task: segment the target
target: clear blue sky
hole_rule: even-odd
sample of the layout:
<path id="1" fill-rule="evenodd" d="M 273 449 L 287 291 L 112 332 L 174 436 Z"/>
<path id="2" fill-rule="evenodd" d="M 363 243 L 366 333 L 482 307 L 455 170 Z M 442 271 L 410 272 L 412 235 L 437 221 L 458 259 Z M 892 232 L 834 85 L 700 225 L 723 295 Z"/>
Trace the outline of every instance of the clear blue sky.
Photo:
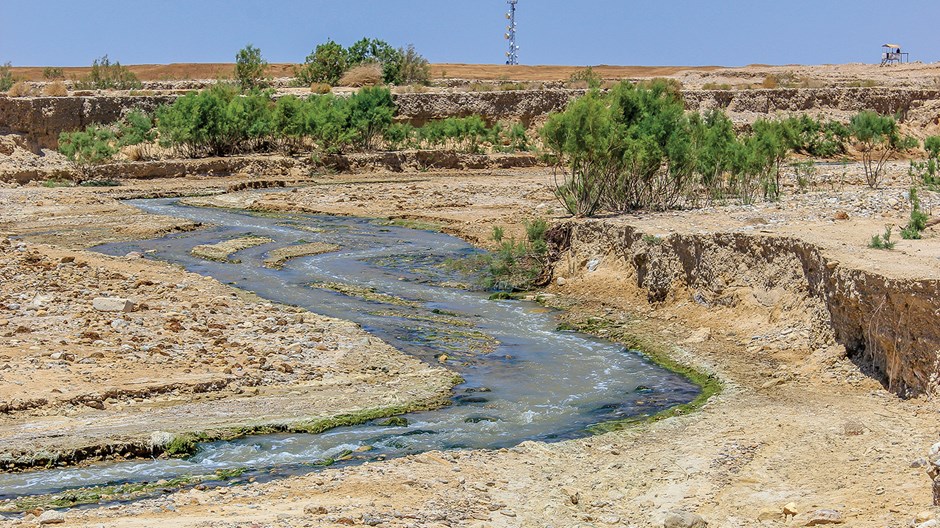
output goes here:
<path id="1" fill-rule="evenodd" d="M 330 38 L 347 45 L 364 36 L 380 38 L 396 46 L 413 43 L 431 62 L 503 63 L 506 0 L 266 0 L 0 0 L 0 63 L 10 61 L 15 65 L 87 65 L 103 54 L 127 64 L 185 62 L 232 62 L 238 49 L 252 42 L 269 62 L 301 62 L 316 44 Z M 523 64 L 718 65 L 873 62 L 879 58 L 879 46 L 887 41 L 901 43 L 914 61 L 940 61 L 940 0 L 620 0 L 518 0 L 520 60 Z"/>

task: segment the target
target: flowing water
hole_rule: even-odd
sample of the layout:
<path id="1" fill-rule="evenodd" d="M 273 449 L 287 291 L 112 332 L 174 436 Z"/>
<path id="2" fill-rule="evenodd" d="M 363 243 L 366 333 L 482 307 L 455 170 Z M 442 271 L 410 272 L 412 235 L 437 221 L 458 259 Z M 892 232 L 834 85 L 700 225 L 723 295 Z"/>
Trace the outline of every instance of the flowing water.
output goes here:
<path id="1" fill-rule="evenodd" d="M 139 250 L 149 257 L 182 265 L 189 270 L 250 291 L 272 301 L 303 307 L 317 313 L 358 322 L 367 331 L 404 351 L 431 362 L 444 353 L 449 358 L 446 363 L 466 380 L 454 390 L 453 406 L 404 416 L 408 425 L 393 427 L 372 423 L 334 429 L 321 434 L 276 434 L 205 444 L 191 459 L 145 460 L 0 475 L 0 497 L 56 492 L 67 488 L 121 482 L 153 481 L 189 474 L 202 475 L 234 468 L 251 468 L 252 475 L 269 476 L 314 470 L 317 462 L 334 458 L 366 446 L 373 448 L 347 463 L 398 456 L 437 449 L 510 447 L 526 440 L 558 441 L 587 435 L 588 426 L 611 420 L 650 414 L 695 398 L 699 387 L 618 345 L 578 333 L 556 331 L 557 322 L 551 313 L 535 303 L 490 300 L 487 293 L 452 287 L 473 280 L 445 263 L 470 258 L 479 251 L 457 238 L 434 232 L 386 226 L 368 219 L 301 215 L 258 215 L 243 211 L 182 206 L 172 199 L 132 201 L 146 212 L 188 218 L 213 227 L 141 242 L 104 245 L 96 249 L 116 256 Z M 192 257 L 191 248 L 249 234 L 272 238 L 274 242 L 240 251 L 231 257 L 239 262 L 215 262 Z M 289 260 L 280 271 L 261 265 L 271 249 L 301 242 L 324 242 L 340 246 L 339 251 Z M 323 288 L 323 284 L 344 284 L 374 292 L 364 298 L 345 288 Z"/>

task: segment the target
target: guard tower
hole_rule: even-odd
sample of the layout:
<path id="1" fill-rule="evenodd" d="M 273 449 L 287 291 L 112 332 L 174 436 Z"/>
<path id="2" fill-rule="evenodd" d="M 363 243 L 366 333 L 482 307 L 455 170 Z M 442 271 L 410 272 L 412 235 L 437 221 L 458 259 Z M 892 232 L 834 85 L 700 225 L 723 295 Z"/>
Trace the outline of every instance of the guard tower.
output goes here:
<path id="1" fill-rule="evenodd" d="M 900 44 L 891 44 L 889 43 L 882 46 L 883 50 L 882 55 L 881 66 L 892 63 L 900 63 L 909 62 L 909 54 L 905 52 L 902 52 Z"/>

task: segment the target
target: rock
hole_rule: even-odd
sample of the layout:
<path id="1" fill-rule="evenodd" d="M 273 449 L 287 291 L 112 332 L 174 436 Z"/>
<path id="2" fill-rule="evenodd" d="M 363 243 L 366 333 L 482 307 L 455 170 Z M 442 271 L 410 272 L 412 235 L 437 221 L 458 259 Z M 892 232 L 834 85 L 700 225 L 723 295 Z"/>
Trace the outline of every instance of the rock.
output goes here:
<path id="1" fill-rule="evenodd" d="M 759 511 L 757 518 L 758 521 L 782 521 L 786 518 L 783 510 L 776 508 L 764 508 Z"/>
<path id="2" fill-rule="evenodd" d="M 686 339 L 681 342 L 684 344 L 697 344 L 702 343 L 710 339 L 711 335 L 711 329 L 707 327 L 701 327 L 695 331 Z"/>
<path id="3" fill-rule="evenodd" d="M 324 515 L 328 513 L 328 511 L 325 507 L 317 505 L 318 506 L 309 505 L 304 508 L 304 513 L 308 514 L 319 515 Z"/>
<path id="4" fill-rule="evenodd" d="M 569 502 L 573 505 L 577 505 L 580 501 L 580 493 L 579 491 L 569 487 L 562 487 L 561 490 L 563 494 L 567 497 Z"/>
<path id="5" fill-rule="evenodd" d="M 813 526 L 833 524 L 840 524 L 844 522 L 841 513 L 835 510 L 829 509 L 821 509 L 813 512 L 809 515 L 809 519 L 803 526 Z"/>
<path id="6" fill-rule="evenodd" d="M 143 256 L 140 252 L 134 251 L 127 253 L 124 257 L 124 258 L 129 259 L 138 259 L 143 258 Z"/>
<path id="7" fill-rule="evenodd" d="M 592 272 L 596 271 L 600 264 L 600 260 L 598 259 L 592 259 L 587 262 L 586 268 L 587 267 L 588 272 Z"/>
<path id="8" fill-rule="evenodd" d="M 556 282 L 556 283 L 558 286 L 562 286 L 566 285 L 567 281 L 564 277 L 557 277 Z"/>
<path id="9" fill-rule="evenodd" d="M 914 523 L 919 524 L 924 523 L 928 521 L 935 520 L 935 513 L 930 510 L 926 510 L 917 514 L 914 518 Z"/>
<path id="10" fill-rule="evenodd" d="M 85 400 L 87 401 L 83 401 L 84 405 L 95 409 L 102 410 L 106 407 L 105 406 L 103 402 L 98 400 Z"/>
<path id="11" fill-rule="evenodd" d="M 667 513 L 663 524 L 664 528 L 704 528 L 708 525 L 702 517 L 694 513 L 678 510 Z"/>
<path id="12" fill-rule="evenodd" d="M 936 528 L 940 526 L 940 522 L 934 519 L 934 520 L 925 521 L 925 522 L 914 525 L 914 528 Z"/>
<path id="13" fill-rule="evenodd" d="M 98 297 L 93 300 L 93 308 L 98 311 L 111 312 L 129 312 L 133 311 L 135 306 L 133 302 L 128 299 L 112 297 Z"/>
<path id="14" fill-rule="evenodd" d="M 52 510 L 46 510 L 38 517 L 37 521 L 39 525 L 60 524 L 65 522 L 65 514 L 61 512 Z"/>
<path id="15" fill-rule="evenodd" d="M 795 502 L 788 502 L 783 508 L 783 512 L 785 516 L 796 516 L 799 512 L 797 506 Z"/>
<path id="16" fill-rule="evenodd" d="M 833 218 L 836 220 L 848 220 L 849 218 L 849 214 L 845 211 L 838 211 L 834 214 Z"/>

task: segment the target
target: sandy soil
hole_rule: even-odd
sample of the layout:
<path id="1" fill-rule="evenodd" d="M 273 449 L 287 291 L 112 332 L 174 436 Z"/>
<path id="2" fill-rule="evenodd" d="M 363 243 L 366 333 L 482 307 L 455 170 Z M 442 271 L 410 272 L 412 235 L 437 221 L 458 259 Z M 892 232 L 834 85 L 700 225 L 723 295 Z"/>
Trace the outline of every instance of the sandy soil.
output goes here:
<path id="1" fill-rule="evenodd" d="M 583 440 L 550 444 L 530 443 L 501 451 L 433 453 L 272 482 L 211 490 L 189 490 L 117 507 L 66 512 L 68 526 L 313 526 L 366 525 L 400 526 L 661 526 L 669 511 L 682 510 L 700 515 L 713 526 L 802 526 L 829 515 L 816 510 L 833 510 L 849 526 L 908 526 L 915 517 L 929 518 L 930 484 L 923 467 L 927 448 L 938 439 L 936 400 L 901 400 L 847 358 L 842 347 L 814 340 L 799 304 L 780 316 L 758 307 L 707 308 L 683 298 L 652 305 L 615 264 L 590 274 L 578 269 L 549 290 L 574 322 L 606 321 L 599 332 L 616 339 L 640 335 L 677 359 L 720 377 L 726 389 L 697 413 Z M 904 164 L 894 164 L 887 188 L 875 192 L 857 185 L 861 173 L 856 165 L 836 188 L 823 180 L 803 193 L 787 192 L 780 203 L 745 206 L 723 205 L 695 211 L 619 217 L 607 221 L 632 223 L 657 236 L 673 232 L 737 231 L 805 237 L 838 259 L 890 276 L 938 278 L 940 239 L 932 228 L 922 242 L 901 242 L 892 253 L 868 249 L 864 243 L 886 223 L 901 224 L 906 216 Z M 551 172 L 533 171 L 411 175 L 317 176 L 312 184 L 287 193 L 239 192 L 207 199 L 228 206 L 409 218 L 444 224 L 446 230 L 483 243 L 494 225 L 516 226 L 523 218 L 562 216 L 551 192 Z M 65 222 L 55 242 L 76 248 L 94 241 L 133 236 L 108 219 L 128 213 L 110 197 L 149 191 L 178 192 L 194 184 L 177 179 L 157 182 L 127 182 L 128 188 L 103 189 L 22 187 L 3 190 L 5 231 L 25 234 L 29 250 L 54 260 L 62 251 L 30 244 L 50 237 L 37 227 L 46 222 Z M 142 262 L 98 257 L 75 253 L 98 268 L 130 275 Z M 94 207 L 94 221 L 107 227 L 85 231 L 92 217 L 81 212 Z M 925 192 L 924 205 L 935 210 L 940 197 Z M 154 233 L 177 226 L 166 220 L 153 224 Z M 41 317 L 33 313 L 14 324 L 37 324 Z M 160 269 L 180 282 L 185 273 Z M 798 515 L 783 514 L 789 502 Z M 244 308 L 226 299 L 234 313 Z M 31 283 L 20 280 L 15 288 L 27 289 Z"/>

